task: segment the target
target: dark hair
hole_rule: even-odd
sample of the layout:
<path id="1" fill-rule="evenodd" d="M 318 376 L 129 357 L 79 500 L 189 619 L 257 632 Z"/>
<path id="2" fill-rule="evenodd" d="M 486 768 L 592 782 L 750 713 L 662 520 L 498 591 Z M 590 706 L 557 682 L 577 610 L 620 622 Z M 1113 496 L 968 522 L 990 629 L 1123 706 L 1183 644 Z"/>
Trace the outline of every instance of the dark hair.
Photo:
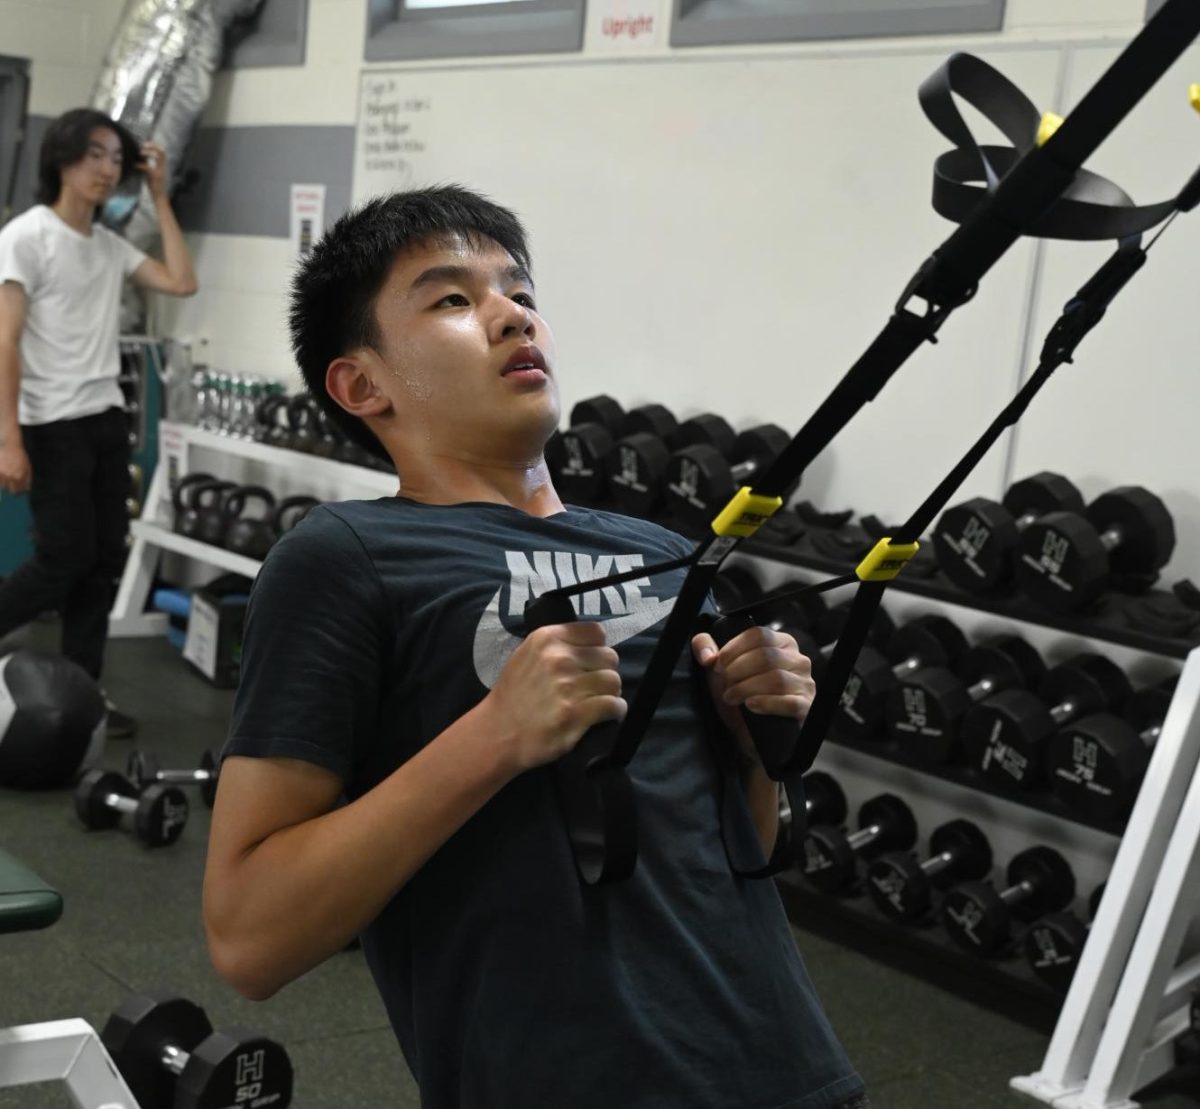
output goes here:
<path id="1" fill-rule="evenodd" d="M 514 261 L 531 273 L 525 230 L 514 213 L 458 185 L 446 185 L 378 197 L 339 218 L 301 263 L 293 279 L 289 317 L 292 349 L 310 394 L 335 424 L 354 442 L 381 459 L 391 461 L 387 453 L 363 421 L 342 409 L 328 394 L 324 384 L 327 367 L 334 360 L 357 347 L 379 347 L 382 341 L 375 312 L 376 298 L 397 256 L 406 249 L 459 237 L 478 249 L 490 240 L 508 252 Z"/>
<path id="2" fill-rule="evenodd" d="M 80 162 L 87 154 L 91 133 L 95 128 L 104 127 L 116 133 L 121 142 L 123 159 L 121 183 L 132 176 L 140 159 L 140 143 L 128 129 L 102 112 L 89 108 L 77 108 L 65 112 L 50 123 L 42 139 L 39 156 L 38 203 L 51 205 L 57 201 L 61 190 L 61 170 Z"/>

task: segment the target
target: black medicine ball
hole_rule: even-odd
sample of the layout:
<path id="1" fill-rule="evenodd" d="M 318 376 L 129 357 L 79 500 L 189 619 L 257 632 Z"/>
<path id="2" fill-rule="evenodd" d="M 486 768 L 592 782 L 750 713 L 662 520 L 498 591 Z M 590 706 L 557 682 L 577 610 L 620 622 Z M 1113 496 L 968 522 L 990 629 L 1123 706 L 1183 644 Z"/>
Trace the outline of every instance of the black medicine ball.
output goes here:
<path id="1" fill-rule="evenodd" d="M 103 747 L 106 719 L 105 701 L 97 684 L 82 667 L 53 652 L 21 649 L 0 659 L 0 787 L 23 789 L 59 788 L 70 785 L 83 765 L 95 762 Z"/>

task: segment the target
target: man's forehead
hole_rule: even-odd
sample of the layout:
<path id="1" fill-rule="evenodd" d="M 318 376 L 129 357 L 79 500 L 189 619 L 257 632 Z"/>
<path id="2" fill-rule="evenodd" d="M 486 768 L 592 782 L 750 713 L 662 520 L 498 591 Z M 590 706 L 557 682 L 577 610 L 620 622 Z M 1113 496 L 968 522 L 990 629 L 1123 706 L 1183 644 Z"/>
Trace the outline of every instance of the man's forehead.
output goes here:
<path id="1" fill-rule="evenodd" d="M 102 147 L 110 151 L 118 151 L 122 149 L 122 142 L 116 132 L 107 127 L 96 127 L 89 134 L 89 144 Z"/>
<path id="2" fill-rule="evenodd" d="M 410 245 L 401 251 L 393 261 L 391 275 L 394 280 L 410 279 L 427 268 L 445 266 L 490 269 L 513 266 L 515 261 L 507 250 L 493 240 L 484 238 L 474 241 L 458 234 L 453 234 Z"/>

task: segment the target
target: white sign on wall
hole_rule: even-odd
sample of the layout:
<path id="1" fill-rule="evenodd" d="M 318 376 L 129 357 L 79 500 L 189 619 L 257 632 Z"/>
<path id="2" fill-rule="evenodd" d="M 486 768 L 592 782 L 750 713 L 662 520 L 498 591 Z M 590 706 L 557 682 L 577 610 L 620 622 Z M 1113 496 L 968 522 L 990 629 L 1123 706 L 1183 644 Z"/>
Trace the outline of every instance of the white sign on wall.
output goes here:
<path id="1" fill-rule="evenodd" d="M 656 50 L 667 45 L 667 26 L 669 18 L 669 7 L 665 0 L 590 0 L 587 7 L 586 49 L 590 52 L 621 53 L 638 53 L 648 50 Z"/>
<path id="2" fill-rule="evenodd" d="M 324 232 L 325 184 L 292 184 L 290 198 L 290 235 L 293 255 L 306 256 Z"/>

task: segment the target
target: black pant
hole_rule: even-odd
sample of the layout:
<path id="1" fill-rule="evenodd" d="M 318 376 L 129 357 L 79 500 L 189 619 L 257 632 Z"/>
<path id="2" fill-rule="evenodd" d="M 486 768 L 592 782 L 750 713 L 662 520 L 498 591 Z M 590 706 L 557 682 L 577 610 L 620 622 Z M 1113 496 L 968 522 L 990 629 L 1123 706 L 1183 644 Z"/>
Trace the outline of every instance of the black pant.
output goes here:
<path id="1" fill-rule="evenodd" d="M 108 629 L 108 616 L 125 561 L 128 520 L 126 500 L 130 493 L 128 424 L 124 413 L 116 407 L 96 415 L 21 428 L 23 441 L 32 469 L 30 504 L 33 521 L 35 554 L 0 584 L 0 637 L 47 611 L 58 610 L 62 621 L 62 654 L 99 679 Z"/>

